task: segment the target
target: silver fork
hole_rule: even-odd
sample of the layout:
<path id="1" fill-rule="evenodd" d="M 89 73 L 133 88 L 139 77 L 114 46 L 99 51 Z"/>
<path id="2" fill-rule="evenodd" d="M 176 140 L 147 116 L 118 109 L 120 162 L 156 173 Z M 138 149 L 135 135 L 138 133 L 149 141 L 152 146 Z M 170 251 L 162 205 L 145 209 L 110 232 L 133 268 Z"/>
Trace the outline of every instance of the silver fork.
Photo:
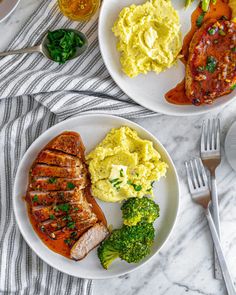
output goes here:
<path id="1" fill-rule="evenodd" d="M 212 122 L 209 119 L 206 127 L 205 121 L 203 121 L 201 139 L 201 158 L 204 165 L 209 170 L 211 177 L 211 186 L 212 208 L 213 218 L 218 235 L 219 239 L 221 235 L 220 232 L 220 224 L 219 213 L 218 198 L 215 171 L 221 161 L 220 144 L 220 123 L 219 119 L 213 119 Z M 222 275 L 220 269 L 219 264 L 216 253 L 214 250 L 214 275 L 216 279 L 222 279 Z"/>
<path id="2" fill-rule="evenodd" d="M 214 223 L 209 209 L 211 202 L 211 194 L 208 186 L 208 182 L 206 174 L 202 163 L 200 159 L 195 159 L 185 163 L 186 167 L 188 184 L 192 199 L 196 203 L 200 205 L 205 209 L 204 211 L 206 216 L 215 248 L 225 283 L 227 291 L 229 295 L 236 295 L 236 293 L 232 279 L 227 265 L 226 261 Z"/>

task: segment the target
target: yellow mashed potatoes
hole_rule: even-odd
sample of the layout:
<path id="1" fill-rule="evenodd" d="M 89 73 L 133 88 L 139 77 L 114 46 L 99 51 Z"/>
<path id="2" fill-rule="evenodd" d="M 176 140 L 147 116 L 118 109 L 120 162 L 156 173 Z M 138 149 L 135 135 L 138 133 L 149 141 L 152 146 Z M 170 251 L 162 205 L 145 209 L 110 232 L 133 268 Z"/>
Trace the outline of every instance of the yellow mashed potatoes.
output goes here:
<path id="1" fill-rule="evenodd" d="M 115 35 L 118 39 L 117 48 L 121 53 L 121 57 L 120 60 L 124 73 L 130 77 L 134 77 L 142 73 L 145 74 L 150 71 L 154 71 L 158 73 L 170 67 L 174 64 L 182 46 L 181 41 L 180 26 L 178 14 L 172 5 L 170 0 L 151 0 L 142 5 L 132 5 L 129 7 L 125 7 L 120 13 L 112 29 Z"/>
<path id="2" fill-rule="evenodd" d="M 107 134 L 105 138 L 86 158 L 91 176 L 93 196 L 101 200 L 109 202 L 117 202 L 132 197 L 142 197 L 148 194 L 153 194 L 152 189 L 153 182 L 159 179 L 166 174 L 167 164 L 161 161 L 159 153 L 155 150 L 151 141 L 141 139 L 137 134 L 137 132 L 127 127 L 122 127 L 118 129 L 113 129 Z"/>

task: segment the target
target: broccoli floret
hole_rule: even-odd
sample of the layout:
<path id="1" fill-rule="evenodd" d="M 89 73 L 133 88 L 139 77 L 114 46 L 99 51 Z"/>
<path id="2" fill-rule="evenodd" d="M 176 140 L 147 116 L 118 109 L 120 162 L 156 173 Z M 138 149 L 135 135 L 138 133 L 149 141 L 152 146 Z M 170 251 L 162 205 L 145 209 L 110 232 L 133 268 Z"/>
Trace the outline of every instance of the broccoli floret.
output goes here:
<path id="1" fill-rule="evenodd" d="M 98 256 L 100 260 L 103 267 L 107 269 L 114 260 L 118 257 L 130 263 L 137 263 L 150 253 L 150 250 L 154 240 L 155 235 L 155 231 L 153 225 L 148 223 L 139 223 L 138 225 L 132 226 L 123 225 L 122 228 L 114 230 L 108 239 L 102 242 L 98 249 Z"/>
<path id="2" fill-rule="evenodd" d="M 124 224 L 131 226 L 135 225 L 140 222 L 142 222 L 153 223 L 159 216 L 159 206 L 154 201 L 147 197 L 142 197 L 144 198 L 131 198 L 129 199 L 125 202 L 124 203 L 121 208 L 123 216 L 124 221 Z"/>

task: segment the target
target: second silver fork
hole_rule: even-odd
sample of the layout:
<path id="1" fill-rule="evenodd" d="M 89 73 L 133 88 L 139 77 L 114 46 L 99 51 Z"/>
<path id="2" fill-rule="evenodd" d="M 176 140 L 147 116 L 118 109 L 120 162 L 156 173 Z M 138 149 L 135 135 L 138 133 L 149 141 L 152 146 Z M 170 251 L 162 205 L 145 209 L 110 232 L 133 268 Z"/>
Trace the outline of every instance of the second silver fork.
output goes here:
<path id="1" fill-rule="evenodd" d="M 213 218 L 218 235 L 220 240 L 220 225 L 219 210 L 217 188 L 215 172 L 221 161 L 220 142 L 220 123 L 219 119 L 213 119 L 212 122 L 209 119 L 206 127 L 205 121 L 203 121 L 201 139 L 201 158 L 204 165 L 209 171 L 211 176 L 211 186 L 212 208 L 212 212 Z M 217 256 L 214 250 L 214 258 L 215 263 L 214 268 L 214 275 L 216 279 L 222 279 L 222 275 L 219 264 Z"/>

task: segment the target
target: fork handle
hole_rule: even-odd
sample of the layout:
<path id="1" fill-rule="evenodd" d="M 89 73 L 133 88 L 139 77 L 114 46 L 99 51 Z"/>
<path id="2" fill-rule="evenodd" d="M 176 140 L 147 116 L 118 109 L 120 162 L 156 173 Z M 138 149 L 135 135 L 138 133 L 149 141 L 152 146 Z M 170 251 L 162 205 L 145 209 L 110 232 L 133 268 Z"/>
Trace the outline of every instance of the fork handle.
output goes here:
<path id="1" fill-rule="evenodd" d="M 212 206 L 212 216 L 214 221 L 215 227 L 219 238 L 219 240 L 221 235 L 220 232 L 220 227 L 219 210 L 219 206 L 217 188 L 216 179 L 215 174 L 211 174 L 211 188 Z"/>
<path id="2" fill-rule="evenodd" d="M 218 256 L 219 262 L 223 276 L 228 294 L 229 295 L 236 295 L 236 291 L 234 287 L 233 281 L 228 268 L 224 254 L 218 236 L 210 211 L 208 205 L 208 207 L 205 211 L 206 218 L 207 218 L 211 234 L 215 248 L 216 251 Z"/>
<path id="3" fill-rule="evenodd" d="M 215 174 L 212 170 L 211 175 L 211 188 L 212 206 L 212 215 L 217 233 L 218 233 L 219 240 L 221 239 L 220 226 L 219 210 L 219 206 L 218 197 L 216 179 Z M 217 257 L 217 255 L 215 249 L 214 250 L 214 270 L 215 278 L 219 280 L 223 279 L 222 278 L 222 275 L 220 269 L 219 263 Z"/>

